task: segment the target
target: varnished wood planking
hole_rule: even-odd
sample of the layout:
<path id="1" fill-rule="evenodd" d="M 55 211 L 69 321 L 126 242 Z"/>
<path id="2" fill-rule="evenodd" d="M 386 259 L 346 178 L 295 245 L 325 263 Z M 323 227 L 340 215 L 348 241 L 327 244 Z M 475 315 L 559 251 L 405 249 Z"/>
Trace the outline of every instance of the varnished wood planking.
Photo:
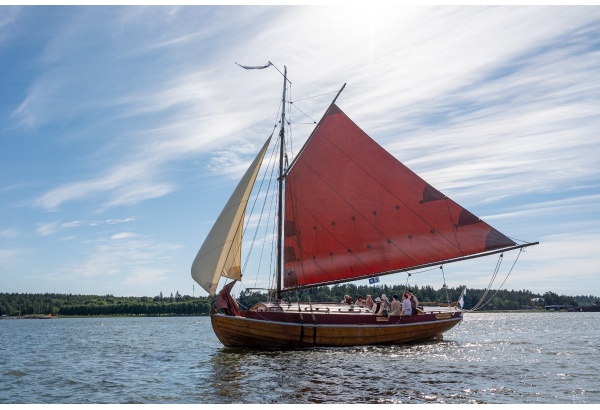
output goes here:
<path id="1" fill-rule="evenodd" d="M 234 347 L 303 347 L 326 346 L 347 346 L 407 343 L 431 338 L 450 329 L 460 322 L 460 316 L 450 319 L 404 324 L 391 324 L 382 326 L 370 325 L 329 325 L 291 324 L 257 320 L 221 315 L 212 315 L 213 328 L 219 339 L 225 346 Z"/>

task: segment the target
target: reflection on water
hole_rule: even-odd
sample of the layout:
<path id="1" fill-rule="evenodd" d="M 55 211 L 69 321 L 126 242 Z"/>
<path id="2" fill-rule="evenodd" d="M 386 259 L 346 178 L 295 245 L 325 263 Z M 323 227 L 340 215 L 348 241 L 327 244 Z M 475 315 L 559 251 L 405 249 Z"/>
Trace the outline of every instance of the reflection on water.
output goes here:
<path id="1" fill-rule="evenodd" d="M 448 350 L 453 348 L 453 342 L 432 341 L 428 343 L 404 346 L 382 347 L 339 348 L 283 351 L 268 351 L 222 348 L 212 359 L 213 380 L 212 386 L 223 402 L 268 403 L 403 403 L 434 402 L 464 402 L 468 395 L 461 385 L 464 372 L 453 368 L 449 370 L 439 364 L 449 357 Z"/>
<path id="2" fill-rule="evenodd" d="M 0 403 L 596 403 L 600 401 L 600 359 L 597 342 L 600 331 L 597 325 L 600 313 L 549 313 L 467 314 L 463 323 L 445 335 L 445 340 L 409 345 L 279 351 L 224 348 L 211 330 L 209 318 L 146 318 L 64 319 L 52 321 L 0 321 L 0 337 L 11 342 L 0 345 Z"/>

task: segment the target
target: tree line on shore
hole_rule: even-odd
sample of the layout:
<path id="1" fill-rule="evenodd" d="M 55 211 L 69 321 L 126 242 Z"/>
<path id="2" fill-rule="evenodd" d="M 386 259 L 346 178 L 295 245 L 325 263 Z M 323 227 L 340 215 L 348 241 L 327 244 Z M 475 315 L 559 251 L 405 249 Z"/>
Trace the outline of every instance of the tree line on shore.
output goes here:
<path id="1" fill-rule="evenodd" d="M 208 315 L 216 297 L 194 297 L 177 293 L 165 297 L 162 293 L 158 296 L 150 297 L 122 297 L 110 295 L 99 296 L 95 295 L 0 293 L 0 316 L 48 315 L 59 316 L 91 316 L 112 315 L 131 316 Z M 467 289 L 464 309 L 469 309 L 479 304 L 479 310 L 487 311 L 502 310 L 542 309 L 547 305 L 564 305 L 572 307 L 586 306 L 600 303 L 597 296 L 573 296 L 559 295 L 553 292 L 537 294 L 527 290 L 499 290 Z M 400 296 L 407 289 L 402 285 L 390 286 L 358 286 L 353 283 L 316 288 L 299 292 L 289 292 L 284 294 L 284 298 L 293 303 L 297 301 L 340 302 L 345 295 L 350 295 L 355 301 L 357 296 L 371 295 L 375 298 L 385 294 L 389 297 L 395 294 Z M 412 287 L 420 302 L 432 302 L 451 303 L 457 301 L 464 287 L 435 289 L 430 286 Z M 263 302 L 267 299 L 265 293 L 244 291 L 236 298 L 242 309 L 246 309 L 259 302 Z"/>
<path id="2" fill-rule="evenodd" d="M 65 316 L 90 316 L 113 315 L 157 316 L 168 315 L 206 315 L 210 313 L 211 298 L 201 297 L 184 296 L 178 293 L 165 297 L 161 294 L 154 297 L 121 297 L 110 295 L 99 296 L 95 295 L 54 294 L 50 293 L 36 294 L 0 293 L 0 315 L 13 316 L 42 315 Z"/>

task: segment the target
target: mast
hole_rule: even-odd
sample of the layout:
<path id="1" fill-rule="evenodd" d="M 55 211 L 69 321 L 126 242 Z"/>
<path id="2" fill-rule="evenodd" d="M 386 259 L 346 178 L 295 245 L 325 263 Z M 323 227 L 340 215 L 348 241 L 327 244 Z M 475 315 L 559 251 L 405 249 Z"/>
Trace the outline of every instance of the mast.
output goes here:
<path id="1" fill-rule="evenodd" d="M 283 240 L 282 236 L 283 214 L 283 196 L 284 178 L 283 173 L 285 137 L 285 104 L 287 80 L 287 67 L 284 65 L 284 75 L 282 99 L 282 109 L 280 135 L 280 152 L 279 175 L 278 212 L 277 248 L 277 269 L 276 280 L 277 284 L 276 297 L 277 301 L 281 299 L 281 295 L 283 259 L 282 254 Z"/>

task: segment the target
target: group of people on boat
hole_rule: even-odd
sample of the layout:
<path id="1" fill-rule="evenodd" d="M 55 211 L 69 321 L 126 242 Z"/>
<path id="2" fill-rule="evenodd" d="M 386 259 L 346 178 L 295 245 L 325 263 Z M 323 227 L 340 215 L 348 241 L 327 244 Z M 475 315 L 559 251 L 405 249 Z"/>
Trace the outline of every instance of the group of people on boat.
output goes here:
<path id="1" fill-rule="evenodd" d="M 414 315 L 418 314 L 418 308 L 419 304 L 418 300 L 410 288 L 402 296 L 402 300 L 399 299 L 398 295 L 393 294 L 391 303 L 385 293 L 373 300 L 371 295 L 367 295 L 366 300 L 362 296 L 358 296 L 356 302 L 353 302 L 352 298 L 346 294 L 341 302 L 352 306 L 365 307 L 375 314 L 382 316 L 401 316 Z"/>

